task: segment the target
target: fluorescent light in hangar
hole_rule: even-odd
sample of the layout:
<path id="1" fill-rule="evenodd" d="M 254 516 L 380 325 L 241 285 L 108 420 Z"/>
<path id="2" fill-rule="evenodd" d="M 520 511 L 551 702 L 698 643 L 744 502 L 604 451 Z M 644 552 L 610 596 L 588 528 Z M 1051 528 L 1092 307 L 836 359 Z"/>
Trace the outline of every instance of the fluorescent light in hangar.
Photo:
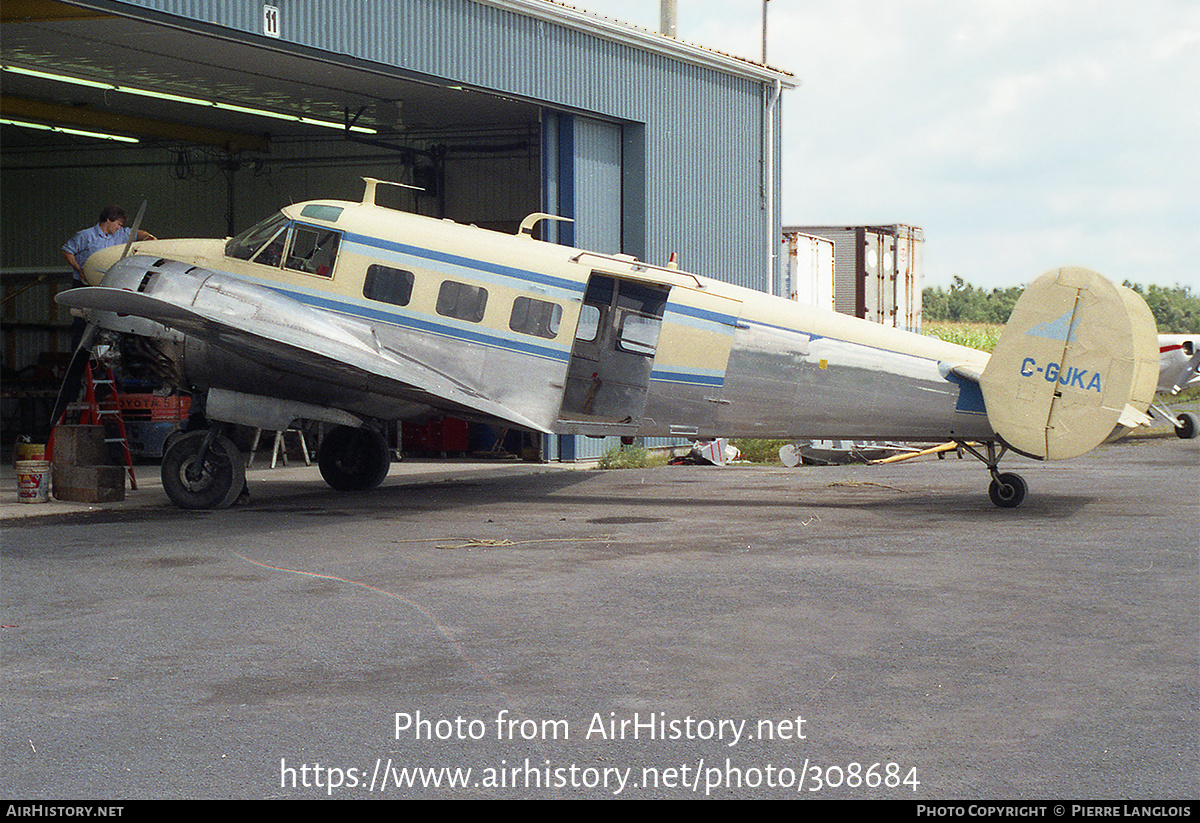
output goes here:
<path id="1" fill-rule="evenodd" d="M 141 142 L 136 138 L 127 136 L 45 124 L 28 121 L 15 120 L 10 118 L 0 118 L 0 124 L 32 129 L 48 131 L 64 134 L 129 143 L 136 143 Z"/>
<path id="2" fill-rule="evenodd" d="M 5 64 L 2 68 L 6 72 L 109 91 L 113 91 L 142 96 L 149 98 L 266 117 L 334 129 L 366 134 L 377 134 L 375 129 L 300 115 L 289 114 L 233 104 L 120 85 Z"/>

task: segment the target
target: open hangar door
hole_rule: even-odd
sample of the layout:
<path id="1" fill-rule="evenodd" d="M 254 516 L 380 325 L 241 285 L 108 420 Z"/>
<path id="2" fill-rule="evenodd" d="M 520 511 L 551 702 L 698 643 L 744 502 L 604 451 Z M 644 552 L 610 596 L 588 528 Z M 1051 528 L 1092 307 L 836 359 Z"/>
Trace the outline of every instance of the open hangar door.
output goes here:
<path id="1" fill-rule="evenodd" d="M 542 209 L 542 108 L 532 103 L 494 96 L 425 78 L 404 77 L 383 67 L 340 62 L 337 56 L 266 48 L 224 31 L 195 31 L 153 20 L 112 15 L 57 2 L 6 2 L 2 7 L 0 130 L 0 271 L 3 275 L 3 443 L 7 448 L 19 434 L 44 435 L 43 409 L 54 394 L 70 345 L 70 317 L 53 303 L 54 294 L 70 285 L 70 273 L 59 253 L 62 245 L 74 232 L 95 224 L 100 208 L 112 202 L 124 206 L 131 224 L 143 198 L 148 206 L 141 227 L 160 237 L 221 237 L 235 234 L 287 203 L 319 197 L 359 200 L 364 175 L 420 186 L 424 191 L 392 190 L 394 208 L 514 232 L 524 215 Z"/>

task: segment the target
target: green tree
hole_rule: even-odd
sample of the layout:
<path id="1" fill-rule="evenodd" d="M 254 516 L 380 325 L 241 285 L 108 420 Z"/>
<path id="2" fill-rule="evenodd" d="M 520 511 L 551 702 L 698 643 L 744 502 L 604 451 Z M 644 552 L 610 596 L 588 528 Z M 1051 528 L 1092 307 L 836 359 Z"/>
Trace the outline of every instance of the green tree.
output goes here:
<path id="1" fill-rule="evenodd" d="M 923 303 L 923 316 L 926 320 L 983 323 L 1005 323 L 1023 289 L 1019 287 L 1004 289 L 994 289 L 990 292 L 967 284 L 961 277 L 955 276 L 949 290 L 944 290 L 939 287 L 924 289 L 922 297 Z"/>
<path id="2" fill-rule="evenodd" d="M 1200 297 L 1192 293 L 1190 287 L 1177 285 L 1170 288 L 1166 288 L 1154 285 L 1144 286 L 1126 281 L 1124 284 L 1143 297 L 1150 309 L 1160 333 L 1181 334 L 1192 333 L 1200 330 Z"/>
<path id="3" fill-rule="evenodd" d="M 972 286 L 956 275 L 949 289 L 931 287 L 923 290 L 923 319 L 930 321 L 985 323 L 1006 323 L 1017 300 L 1023 291 L 1023 286 L 988 291 Z M 1193 294 L 1190 287 L 1177 285 L 1169 288 L 1154 285 L 1144 286 L 1126 281 L 1125 285 L 1143 297 L 1150 309 L 1160 333 L 1192 333 L 1200 330 L 1200 296 Z"/>

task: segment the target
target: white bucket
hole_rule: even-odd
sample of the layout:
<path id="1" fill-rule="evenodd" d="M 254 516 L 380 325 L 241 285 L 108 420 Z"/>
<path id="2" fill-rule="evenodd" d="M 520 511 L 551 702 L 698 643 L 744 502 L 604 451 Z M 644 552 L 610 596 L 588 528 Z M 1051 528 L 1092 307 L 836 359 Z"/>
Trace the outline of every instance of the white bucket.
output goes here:
<path id="1" fill-rule="evenodd" d="M 16 470 L 18 481 L 18 501 L 24 503 L 48 503 L 51 472 L 51 465 L 49 461 L 43 460 L 21 460 L 16 462 Z"/>

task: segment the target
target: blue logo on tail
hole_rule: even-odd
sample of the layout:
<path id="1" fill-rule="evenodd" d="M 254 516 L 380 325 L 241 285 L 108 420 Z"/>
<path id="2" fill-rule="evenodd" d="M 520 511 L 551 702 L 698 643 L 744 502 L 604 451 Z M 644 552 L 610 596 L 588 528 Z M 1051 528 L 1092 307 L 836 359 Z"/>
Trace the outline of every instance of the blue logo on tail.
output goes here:
<path id="1" fill-rule="evenodd" d="M 1026 332 L 1027 335 L 1037 337 L 1070 343 L 1076 341 L 1075 333 L 1078 325 L 1082 320 L 1082 318 L 1073 319 L 1074 307 L 1055 320 L 1037 324 Z"/>

